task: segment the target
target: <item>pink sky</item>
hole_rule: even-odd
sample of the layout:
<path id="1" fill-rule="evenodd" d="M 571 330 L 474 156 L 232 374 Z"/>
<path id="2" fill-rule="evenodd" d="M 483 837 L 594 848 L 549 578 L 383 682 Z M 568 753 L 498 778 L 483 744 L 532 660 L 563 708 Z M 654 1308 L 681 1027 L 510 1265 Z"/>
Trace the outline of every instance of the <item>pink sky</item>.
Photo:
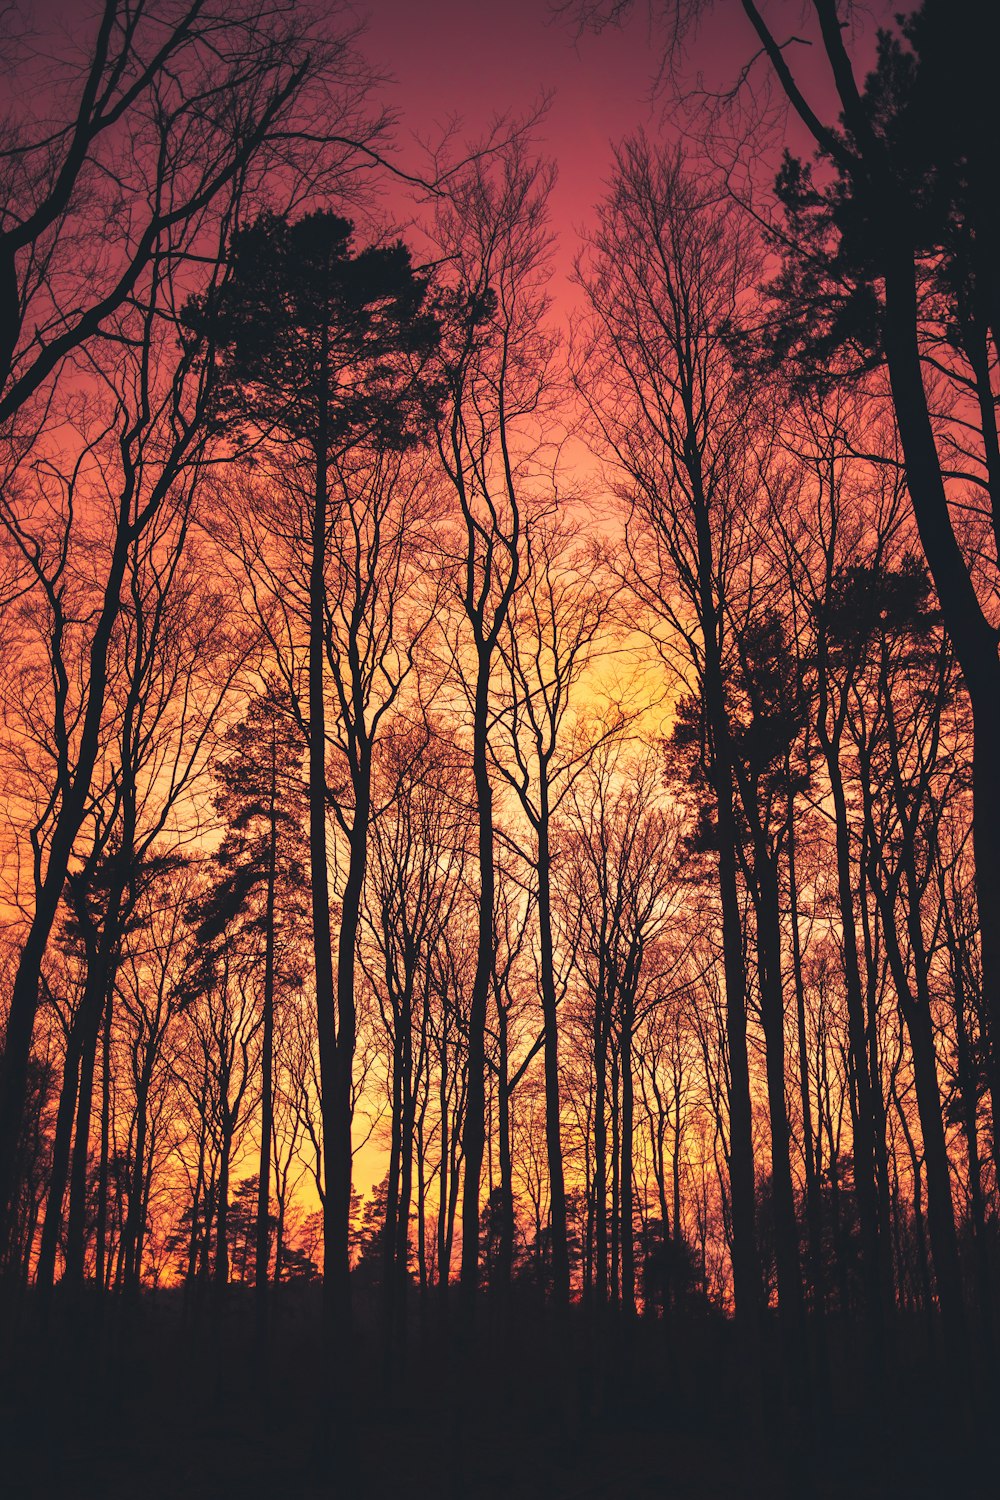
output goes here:
<path id="1" fill-rule="evenodd" d="M 465 134 L 474 139 L 498 112 L 525 113 L 546 90 L 555 95 L 538 133 L 539 149 L 558 163 L 559 177 L 551 205 L 552 226 L 558 236 L 555 295 L 560 302 L 578 245 L 578 231 L 587 224 L 610 171 L 611 144 L 641 125 L 662 138 L 674 133 L 669 86 L 652 98 L 658 55 L 648 29 L 645 0 L 636 0 L 632 19 L 623 27 L 577 36 L 571 17 L 552 17 L 549 0 L 507 0 L 494 6 L 472 0 L 370 0 L 358 10 L 370 18 L 363 47 L 371 63 L 390 78 L 381 97 L 400 116 L 399 143 L 410 133 L 429 139 L 454 116 L 462 116 Z M 756 39 L 736 0 L 717 0 L 707 11 L 685 59 L 685 78 L 692 83 L 700 76 L 710 88 L 727 88 L 756 49 Z M 765 8 L 779 38 L 809 33 L 800 0 L 778 0 Z M 796 72 L 812 86 L 819 69 L 819 49 L 801 45 L 790 53 Z M 875 25 L 863 17 L 861 47 L 870 53 Z M 807 151 L 811 143 L 794 127 L 788 138 L 796 150 Z M 769 70 L 761 63 L 754 77 L 763 82 Z M 892 5 L 876 3 L 871 9 L 890 13 Z M 818 96 L 827 110 L 830 101 L 825 89 Z"/>
<path id="2" fill-rule="evenodd" d="M 546 90 L 555 94 L 537 135 L 539 150 L 557 161 L 559 176 L 552 202 L 552 224 L 559 236 L 556 269 L 564 290 L 577 246 L 577 235 L 600 196 L 610 168 L 611 143 L 642 124 L 653 132 L 661 130 L 664 99 L 650 100 L 654 61 L 643 15 L 627 27 L 576 37 L 569 18 L 551 19 L 547 0 L 508 0 L 492 7 L 467 0 L 372 0 L 364 49 L 372 64 L 394 77 L 382 93 L 387 105 L 400 113 L 400 140 L 410 131 L 429 138 L 454 115 L 462 116 L 467 136 L 476 137 L 497 113 L 525 114 Z"/>

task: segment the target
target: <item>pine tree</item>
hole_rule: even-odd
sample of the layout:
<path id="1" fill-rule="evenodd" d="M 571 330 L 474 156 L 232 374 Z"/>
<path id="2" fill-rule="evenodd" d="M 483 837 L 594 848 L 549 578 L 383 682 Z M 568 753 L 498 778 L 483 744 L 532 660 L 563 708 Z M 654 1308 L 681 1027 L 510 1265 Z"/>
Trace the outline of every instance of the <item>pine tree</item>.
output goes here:
<path id="1" fill-rule="evenodd" d="M 228 828 L 213 861 L 217 878 L 195 913 L 205 962 L 212 964 L 215 950 L 237 927 L 253 944 L 262 945 L 262 1095 L 254 1276 L 257 1299 L 258 1337 L 266 1338 L 270 1249 L 270 1183 L 273 1142 L 273 1066 L 276 998 L 302 982 L 296 962 L 297 941 L 306 921 L 306 792 L 303 770 L 305 747 L 294 723 L 282 711 L 272 690 L 250 703 L 246 716 L 226 735 L 226 751 L 214 767 L 218 788 L 213 804 Z"/>

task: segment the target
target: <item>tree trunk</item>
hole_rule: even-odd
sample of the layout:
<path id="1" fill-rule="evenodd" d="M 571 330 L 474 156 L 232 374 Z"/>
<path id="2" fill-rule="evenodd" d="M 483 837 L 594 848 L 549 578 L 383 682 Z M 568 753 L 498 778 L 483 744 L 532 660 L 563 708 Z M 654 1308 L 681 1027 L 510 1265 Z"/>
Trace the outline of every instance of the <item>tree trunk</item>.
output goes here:
<path id="1" fill-rule="evenodd" d="M 86 1207 L 88 1183 L 90 1126 L 97 1045 L 104 1005 L 106 974 L 95 951 L 90 957 L 83 1004 L 84 1031 L 81 1054 L 80 1085 L 78 1094 L 66 1235 L 66 1252 L 65 1275 L 67 1286 L 78 1290 L 83 1284 L 86 1241 Z"/>
<path id="2" fill-rule="evenodd" d="M 634 1128 L 634 1082 L 632 1072 L 632 1046 L 634 1019 L 633 1007 L 629 1004 L 622 1018 L 620 1041 L 621 1099 L 620 1188 L 621 1254 L 621 1305 L 626 1320 L 634 1318 L 636 1311 L 636 1278 L 634 1230 L 633 1150 Z"/>
<path id="3" fill-rule="evenodd" d="M 355 973 L 357 940 L 364 883 L 370 810 L 370 763 L 365 755 L 355 793 L 354 817 L 351 831 L 348 870 L 341 903 L 337 961 L 337 1041 L 329 1113 L 324 1102 L 324 1132 L 332 1129 L 333 1137 L 327 1156 L 326 1206 L 335 1236 L 332 1268 L 328 1249 L 326 1262 L 327 1274 L 333 1276 L 332 1294 L 336 1331 L 342 1359 L 348 1354 L 351 1338 L 350 1238 L 351 1191 L 353 1168 L 352 1134 L 353 1114 L 353 1069 L 356 1041 Z"/>
<path id="4" fill-rule="evenodd" d="M 148 1122 L 148 1097 L 151 1080 L 154 1053 L 151 1039 L 136 1090 L 135 1113 L 136 1124 L 134 1150 L 130 1176 L 126 1221 L 123 1232 L 125 1285 L 134 1294 L 138 1293 L 140 1279 L 144 1222 L 144 1187 L 146 1172 L 146 1145 Z"/>
<path id="5" fill-rule="evenodd" d="M 608 1048 L 607 1026 L 603 1010 L 604 1001 L 603 992 L 595 1000 L 595 1048 L 594 1052 L 595 1092 L 593 1130 L 593 1152 L 594 1168 L 592 1198 L 592 1208 L 594 1223 L 594 1283 L 598 1307 L 603 1310 L 609 1299 L 609 1264 L 607 1186 L 607 1094 Z"/>
<path id="6" fill-rule="evenodd" d="M 62 1224 L 64 1202 L 78 1092 L 84 1033 L 84 1007 L 82 1003 L 73 1019 L 67 1034 L 62 1083 L 53 1140 L 49 1187 L 35 1276 L 40 1316 L 43 1323 L 47 1320 L 53 1286 L 57 1247 Z"/>
<path id="7" fill-rule="evenodd" d="M 803 972 L 797 886 L 795 810 L 793 795 L 788 793 L 786 827 L 793 984 L 795 997 L 798 1070 L 806 1196 L 806 1211 L 809 1275 L 821 1369 L 826 1369 L 825 1318 L 825 1282 L 822 1242 L 822 1203 L 816 1158 L 810 1075 L 810 1052 L 806 1021 L 806 1002 Z"/>
<path id="8" fill-rule="evenodd" d="M 876 1378 L 883 1365 L 886 1318 L 892 1307 L 892 1278 L 886 1250 L 880 1235 L 873 1077 L 869 1065 L 868 1027 L 859 959 L 852 872 L 850 823 L 839 752 L 839 739 L 829 736 L 822 707 L 819 718 L 819 737 L 826 761 L 834 812 L 838 899 L 848 1019 L 850 1062 L 850 1090 L 854 1147 L 854 1174 L 862 1244 L 862 1275 L 869 1354 Z"/>
<path id="9" fill-rule="evenodd" d="M 886 230 L 884 335 L 886 356 L 913 511 L 946 626 L 962 670 L 973 711 L 974 743 L 973 757 L 974 851 L 981 936 L 984 1008 L 988 1031 L 987 1067 L 993 1118 L 994 1163 L 1000 1171 L 1000 1020 L 1000 776 L 1000 662 L 996 631 L 985 617 L 953 529 L 925 391 L 917 336 L 918 320 L 916 277 L 912 252 L 894 226 Z"/>
<path id="10" fill-rule="evenodd" d="M 913 995 L 900 947 L 891 904 L 883 898 L 883 929 L 887 955 L 910 1045 L 916 1096 L 927 1176 L 928 1220 L 938 1296 L 942 1317 L 954 1356 L 964 1357 L 966 1329 L 948 1158 L 942 1116 L 930 1010 L 930 997 L 923 976 L 924 960 L 917 952 L 913 954 L 918 993 Z"/>
<path id="11" fill-rule="evenodd" d="M 217 1186 L 216 1221 L 216 1234 L 213 1276 L 219 1304 L 229 1280 L 229 1255 L 228 1232 L 230 1156 L 232 1145 L 232 1140 L 227 1127 L 224 1127 L 220 1156 Z"/>
<path id="12" fill-rule="evenodd" d="M 389 1162 L 386 1180 L 386 1208 L 382 1239 L 382 1266 L 386 1345 L 387 1360 L 393 1344 L 397 1294 L 396 1273 L 401 1187 L 401 1163 L 403 1119 L 403 1029 L 405 1024 L 399 1008 L 394 1003 L 394 1033 L 392 1041 L 392 1060 L 390 1134 Z"/>
<path id="13" fill-rule="evenodd" d="M 763 829 L 755 829 L 754 870 L 754 894 L 757 919 L 757 951 L 762 1020 L 765 1042 L 765 1066 L 770 1132 L 771 1175 L 779 1315 L 790 1391 L 801 1394 L 808 1386 L 808 1364 L 805 1349 L 801 1274 L 798 1249 L 798 1231 L 790 1157 L 791 1138 L 785 1093 L 786 1074 L 779 893 L 776 860 L 766 844 Z"/>
<path id="14" fill-rule="evenodd" d="M 499 1048 L 497 1087 L 498 1136 L 498 1161 L 500 1180 L 500 1237 L 498 1263 L 498 1287 L 500 1298 L 501 1317 L 510 1292 L 513 1266 L 515 1232 L 512 1169 L 510 1110 L 510 1091 L 508 1083 L 508 1045 L 507 1014 L 497 1000 Z"/>
<path id="15" fill-rule="evenodd" d="M 274 1032 L 277 855 L 277 747 L 276 728 L 272 719 L 271 774 L 269 793 L 268 862 L 265 904 L 265 949 L 261 1070 L 261 1135 L 259 1155 L 255 1258 L 255 1315 L 258 1355 L 262 1362 L 266 1359 L 268 1334 L 270 1239 L 270 1188 L 271 1164 L 274 1141 L 274 1095 L 273 1072 Z"/>
<path id="16" fill-rule="evenodd" d="M 494 967 L 494 914 L 495 892 L 493 797 L 487 758 L 490 654 L 485 647 L 479 647 L 473 729 L 473 771 L 478 813 L 478 858 L 479 874 L 477 959 L 468 1022 L 468 1079 L 463 1137 L 464 1175 L 462 1226 L 461 1283 L 467 1324 L 471 1329 L 479 1277 L 479 1195 L 485 1144 L 485 1037 L 488 1002 Z"/>
<path id="17" fill-rule="evenodd" d="M 946 897 L 942 890 L 942 899 L 945 904 L 949 949 L 952 956 L 956 1039 L 957 1079 L 962 1129 L 966 1144 L 969 1197 L 974 1232 L 977 1293 L 984 1348 L 988 1358 L 992 1358 L 994 1351 L 992 1283 L 978 1131 L 978 1099 L 967 1015 L 967 1001 L 961 940 L 948 919 Z"/>
<path id="18" fill-rule="evenodd" d="M 100 1142 L 97 1207 L 95 1230 L 95 1279 L 100 1290 L 105 1293 L 109 1288 L 109 1267 L 107 1253 L 107 1232 L 110 1183 L 111 1109 L 111 1050 L 114 991 L 113 984 L 107 991 L 104 1009 L 102 1039 Z"/>
<path id="19" fill-rule="evenodd" d="M 337 1246 L 339 1218 L 333 1185 L 338 1175 L 336 1106 L 337 1041 L 327 839 L 326 712 L 324 679 L 326 582 L 325 573 L 328 494 L 327 432 L 324 407 L 320 414 L 312 524 L 309 590 L 309 716 L 308 783 L 311 909 L 323 1134 L 323 1223 L 324 1236 L 323 1313 L 328 1355 L 339 1334 L 338 1321 L 342 1313 L 344 1246 Z"/>
<path id="20" fill-rule="evenodd" d="M 558 1043 L 558 1021 L 554 966 L 554 947 L 552 930 L 550 833 L 547 788 L 542 786 L 542 810 L 538 828 L 537 890 L 539 934 L 539 963 L 544 1032 L 543 1060 L 544 1064 L 546 1149 L 549 1184 L 552 1295 L 557 1307 L 568 1307 L 570 1291 L 566 1196 L 561 1137 L 561 1112 Z"/>

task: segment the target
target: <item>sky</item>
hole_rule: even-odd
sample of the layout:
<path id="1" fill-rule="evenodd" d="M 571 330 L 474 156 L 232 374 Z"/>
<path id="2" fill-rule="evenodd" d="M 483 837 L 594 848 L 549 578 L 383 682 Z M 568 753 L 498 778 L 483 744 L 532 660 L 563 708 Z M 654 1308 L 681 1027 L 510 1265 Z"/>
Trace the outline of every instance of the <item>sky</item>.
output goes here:
<path id="1" fill-rule="evenodd" d="M 664 99 L 653 99 L 654 55 L 643 16 L 624 28 L 577 36 L 571 18 L 551 16 L 548 0 L 510 0 L 491 6 L 464 0 L 372 0 L 363 48 L 372 64 L 392 78 L 381 94 L 389 108 L 399 112 L 398 138 L 402 144 L 411 132 L 427 138 L 456 115 L 463 119 L 463 133 L 475 139 L 497 113 L 527 114 L 546 92 L 552 101 L 535 135 L 541 153 L 557 161 L 558 177 L 551 204 L 551 221 L 558 238 L 554 257 L 557 301 L 566 296 L 579 234 L 604 190 L 611 166 L 611 142 L 640 127 L 656 132 L 663 127 Z"/>
<path id="2" fill-rule="evenodd" d="M 659 139 L 677 138 L 680 126 L 673 82 L 656 90 L 661 48 L 649 28 L 647 0 L 635 0 L 627 23 L 581 33 L 572 15 L 554 15 L 551 0 L 345 0 L 346 13 L 366 24 L 360 50 L 383 81 L 375 100 L 398 116 L 395 137 L 400 165 L 418 172 L 425 163 L 413 139 L 433 140 L 457 118 L 462 139 L 476 140 L 498 114 L 525 115 L 547 94 L 552 100 L 535 134 L 538 151 L 557 162 L 558 178 L 551 202 L 550 224 L 555 236 L 553 292 L 557 307 L 567 311 L 576 300 L 570 281 L 581 234 L 604 192 L 612 164 L 612 144 L 640 127 Z M 690 38 L 681 64 L 684 87 L 729 88 L 755 50 L 757 42 L 737 0 L 713 0 Z M 74 53 L 95 30 L 102 0 L 20 0 L 16 30 L 61 37 L 67 50 Z M 801 0 L 770 0 L 765 9 L 779 37 L 809 34 Z M 791 53 L 797 73 L 812 86 L 820 74 L 817 47 L 796 46 Z M 875 0 L 871 7 L 856 7 L 869 48 L 875 29 L 866 12 L 889 13 L 899 5 Z M 797 150 L 810 149 L 794 122 L 788 138 Z M 754 82 L 763 82 L 768 68 L 757 65 Z M 769 160 L 761 175 L 769 183 L 774 170 Z M 406 218 L 389 197 L 390 212 Z"/>
<path id="3" fill-rule="evenodd" d="M 527 113 L 546 91 L 554 96 L 538 132 L 539 147 L 558 162 L 559 176 L 552 216 L 561 229 L 582 221 L 599 193 L 610 162 L 610 140 L 641 124 L 654 125 L 660 108 L 650 102 L 650 55 L 643 25 L 575 38 L 572 24 L 566 19 L 549 20 L 546 0 L 510 0 L 493 8 L 461 0 L 432 0 L 424 5 L 398 0 L 374 0 L 365 47 L 370 60 L 396 77 L 383 93 L 389 105 L 400 111 L 402 128 L 428 133 L 455 113 L 462 116 L 472 137 L 482 130 L 495 112 Z"/>
<path id="4" fill-rule="evenodd" d="M 553 16 L 550 0 L 506 0 L 493 6 L 472 0 L 372 0 L 357 12 L 369 18 L 363 49 L 371 64 L 388 79 L 380 97 L 399 115 L 397 134 L 405 164 L 407 135 L 430 138 L 455 115 L 463 120 L 463 133 L 474 140 L 497 113 L 524 114 L 547 92 L 552 102 L 536 133 L 539 149 L 558 163 L 558 179 L 551 203 L 551 226 L 556 235 L 553 290 L 556 302 L 572 306 L 571 274 L 581 231 L 586 227 L 611 175 L 612 143 L 641 127 L 657 138 L 677 138 L 681 123 L 668 86 L 655 90 L 659 56 L 656 37 L 650 35 L 645 0 L 636 0 L 632 17 L 624 26 L 580 34 L 571 16 Z M 682 81 L 687 88 L 728 89 L 755 50 L 756 40 L 736 0 L 718 0 L 708 8 L 684 55 Z M 805 31 L 799 0 L 777 0 L 767 10 L 782 38 Z M 804 44 L 793 49 L 795 70 L 824 100 L 817 49 Z M 803 132 L 787 120 L 785 137 L 798 151 L 810 150 Z M 875 28 L 859 9 L 863 49 L 871 46 Z M 754 80 L 763 83 L 767 69 L 758 64 Z M 763 173 L 769 181 L 774 170 L 769 162 Z M 875 3 L 874 11 L 892 9 Z"/>
<path id="5" fill-rule="evenodd" d="M 548 110 L 535 131 L 538 150 L 556 161 L 558 174 L 549 218 L 555 235 L 552 294 L 557 316 L 570 312 L 576 299 L 570 283 L 575 255 L 610 175 L 613 143 L 640 127 L 659 139 L 677 138 L 679 119 L 668 89 L 654 90 L 658 61 L 656 42 L 649 32 L 643 0 L 637 0 L 635 16 L 625 27 L 578 35 L 570 17 L 553 17 L 549 0 L 508 0 L 491 6 L 476 0 L 371 0 L 357 10 L 369 19 L 361 50 L 385 81 L 377 99 L 399 116 L 396 134 L 401 165 L 419 170 L 420 154 L 406 142 L 414 136 L 431 141 L 458 117 L 462 136 L 475 141 L 498 114 L 524 115 L 536 107 L 543 94 L 552 93 Z M 685 71 L 689 83 L 703 75 L 708 87 L 723 87 L 732 82 L 755 48 L 750 29 L 735 0 L 716 0 L 691 48 Z M 24 9 L 45 31 L 47 22 L 60 25 L 70 47 L 92 33 L 99 0 L 27 0 Z M 811 52 L 803 47 L 796 52 L 796 68 L 809 79 Z M 363 1188 L 378 1175 L 372 1159 L 359 1174 Z M 799 0 L 787 0 L 788 19 L 802 23 Z M 803 150 L 808 143 L 792 134 L 792 144 Z M 768 14 L 782 11 L 784 0 L 776 0 Z"/>
<path id="6" fill-rule="evenodd" d="M 557 175 L 549 206 L 549 228 L 553 236 L 550 316 L 554 329 L 563 328 L 583 303 L 583 293 L 573 283 L 575 261 L 611 175 L 614 143 L 639 128 L 657 139 L 678 135 L 669 89 L 656 89 L 658 54 L 648 28 L 644 0 L 638 0 L 635 17 L 625 26 L 581 33 L 571 16 L 554 15 L 550 0 L 510 0 L 494 5 L 459 0 L 362 0 L 357 13 L 368 21 L 360 46 L 369 63 L 385 81 L 377 97 L 396 117 L 396 159 L 406 171 L 427 169 L 416 141 L 435 141 L 457 117 L 462 142 L 480 139 L 497 115 L 528 116 L 544 96 L 550 101 L 532 136 L 538 154 L 556 162 Z M 709 13 L 703 36 L 696 40 L 690 70 L 728 81 L 744 58 L 748 38 L 742 26 L 737 37 Z M 564 482 L 588 491 L 597 483 L 596 466 L 579 439 L 572 438 L 562 452 Z M 404 191 L 387 193 L 382 206 L 405 224 L 411 208 Z"/>

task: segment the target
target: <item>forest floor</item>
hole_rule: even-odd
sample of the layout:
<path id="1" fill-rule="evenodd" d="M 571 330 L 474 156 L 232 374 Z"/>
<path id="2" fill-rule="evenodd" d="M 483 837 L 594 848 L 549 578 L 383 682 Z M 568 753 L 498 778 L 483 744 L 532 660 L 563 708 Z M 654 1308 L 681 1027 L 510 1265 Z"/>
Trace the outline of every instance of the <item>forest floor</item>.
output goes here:
<path id="1" fill-rule="evenodd" d="M 994 1458 L 997 1417 L 976 1417 L 951 1382 L 941 1382 L 932 1361 L 907 1353 L 893 1380 L 865 1399 L 846 1369 L 832 1381 L 821 1419 L 794 1419 L 773 1402 L 762 1426 L 759 1400 L 774 1384 L 766 1375 L 743 1392 L 759 1415 L 752 1424 L 738 1420 L 727 1330 L 688 1327 L 668 1346 L 663 1328 L 609 1339 L 590 1368 L 580 1344 L 555 1359 L 540 1337 L 520 1326 L 505 1336 L 503 1358 L 482 1343 L 460 1381 L 433 1351 L 412 1352 L 406 1375 L 394 1368 L 389 1395 L 382 1361 L 357 1361 L 355 1377 L 336 1400 L 348 1413 L 337 1429 L 316 1414 L 330 1410 L 317 1396 L 316 1349 L 307 1318 L 295 1318 L 276 1342 L 266 1388 L 255 1376 L 251 1348 L 241 1324 L 195 1337 L 146 1314 L 128 1338 L 104 1339 L 102 1347 L 18 1338 L 16 1365 L 6 1362 L 0 1390 L 0 1494 L 4 1500 L 356 1500 L 654 1500 L 944 1500 L 998 1500 L 1000 1471 Z"/>

